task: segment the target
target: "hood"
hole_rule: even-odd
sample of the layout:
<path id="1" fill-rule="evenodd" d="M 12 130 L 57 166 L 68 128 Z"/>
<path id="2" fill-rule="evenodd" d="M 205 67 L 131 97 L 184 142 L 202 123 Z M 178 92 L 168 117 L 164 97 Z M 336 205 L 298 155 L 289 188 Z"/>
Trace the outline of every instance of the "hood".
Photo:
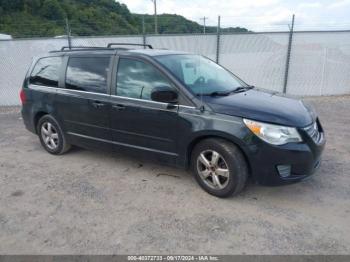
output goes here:
<path id="1" fill-rule="evenodd" d="M 312 107 L 304 103 L 303 101 L 296 99 L 277 93 L 261 89 L 254 88 L 240 93 L 236 93 L 226 96 L 222 96 L 210 97 L 206 96 L 202 99 L 216 112 L 222 114 L 237 116 L 259 121 L 273 123 L 287 126 L 302 127 L 312 124 L 316 117 L 316 115 Z"/>

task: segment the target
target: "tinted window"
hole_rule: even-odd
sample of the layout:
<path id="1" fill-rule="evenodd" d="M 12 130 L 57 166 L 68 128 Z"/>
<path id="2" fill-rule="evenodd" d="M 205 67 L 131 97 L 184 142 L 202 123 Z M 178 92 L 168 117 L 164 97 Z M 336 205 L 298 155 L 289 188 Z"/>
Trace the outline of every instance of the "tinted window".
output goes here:
<path id="1" fill-rule="evenodd" d="M 120 58 L 118 63 L 117 84 L 116 94 L 119 96 L 149 100 L 151 100 L 150 96 L 153 88 L 161 86 L 171 86 L 168 80 L 155 68 L 152 65 L 136 60 Z"/>
<path id="2" fill-rule="evenodd" d="M 100 93 L 106 93 L 107 89 L 107 78 L 109 66 L 110 57 L 73 57 L 69 59 L 66 75 L 66 88 L 69 89 Z"/>
<path id="3" fill-rule="evenodd" d="M 36 63 L 35 67 L 34 67 L 29 80 L 30 84 L 40 85 L 52 87 L 58 87 L 59 71 L 62 60 L 61 57 L 48 57 L 46 58 L 42 58 Z"/>

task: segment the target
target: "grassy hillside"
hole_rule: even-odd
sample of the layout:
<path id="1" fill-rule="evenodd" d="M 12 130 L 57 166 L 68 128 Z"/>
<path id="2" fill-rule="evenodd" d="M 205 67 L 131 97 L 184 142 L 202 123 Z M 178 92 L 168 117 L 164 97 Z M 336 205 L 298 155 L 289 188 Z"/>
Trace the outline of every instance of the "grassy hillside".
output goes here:
<path id="1" fill-rule="evenodd" d="M 203 33 L 203 25 L 201 25 L 196 22 L 187 19 L 182 16 L 174 14 L 163 14 L 158 16 L 158 31 L 160 34 L 175 33 Z M 134 14 L 136 20 L 138 25 L 142 24 L 142 17 L 144 17 L 145 23 L 145 31 L 148 33 L 154 33 L 154 16 L 150 15 Z M 244 28 L 238 27 L 231 27 L 229 28 L 225 28 L 225 32 L 247 32 L 248 30 Z M 217 33 L 217 26 L 206 26 L 206 33 Z"/>
<path id="2" fill-rule="evenodd" d="M 65 19 L 68 18 L 71 29 L 72 35 L 80 36 L 87 35 L 137 34 L 142 32 L 142 14 L 132 14 L 129 10 L 126 5 L 120 3 L 113 0 L 0 0 L 0 33 L 10 34 L 14 37 L 42 37 L 62 35 L 66 34 L 65 29 Z M 159 26 L 158 33 L 201 33 L 203 29 L 201 25 L 178 15 L 163 14 L 158 16 Z M 150 15 L 145 15 L 145 27 L 147 33 L 154 33 L 154 18 Z M 208 27 L 206 32 L 216 32 L 216 27 Z M 247 31 L 245 28 L 231 28 L 232 31 Z"/>

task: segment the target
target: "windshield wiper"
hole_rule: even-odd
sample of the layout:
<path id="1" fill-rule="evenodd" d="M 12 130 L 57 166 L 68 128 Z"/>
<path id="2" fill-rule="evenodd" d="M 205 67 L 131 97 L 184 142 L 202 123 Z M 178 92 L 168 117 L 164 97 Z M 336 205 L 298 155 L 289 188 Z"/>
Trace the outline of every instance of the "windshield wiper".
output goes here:
<path id="1" fill-rule="evenodd" d="M 242 87 L 238 87 L 232 90 L 226 91 L 214 91 L 210 93 L 206 93 L 200 94 L 202 93 L 197 94 L 197 96 L 227 96 L 233 93 L 237 93 L 241 92 L 254 88 L 254 86 L 240 86 Z"/>
<path id="2" fill-rule="evenodd" d="M 200 93 L 196 95 L 199 96 L 225 96 L 229 95 L 232 91 L 227 91 L 223 92 L 217 91 L 213 91 L 215 92 L 207 93 Z"/>
<path id="3" fill-rule="evenodd" d="M 249 85 L 251 86 L 244 86 L 238 87 L 231 91 L 231 93 L 236 93 L 241 92 L 252 89 L 256 86 Z"/>

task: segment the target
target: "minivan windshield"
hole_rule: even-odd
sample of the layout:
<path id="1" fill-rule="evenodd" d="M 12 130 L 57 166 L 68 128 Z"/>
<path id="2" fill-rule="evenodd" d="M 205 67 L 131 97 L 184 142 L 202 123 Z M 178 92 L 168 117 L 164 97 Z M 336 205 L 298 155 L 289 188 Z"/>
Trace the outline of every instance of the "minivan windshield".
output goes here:
<path id="1" fill-rule="evenodd" d="M 191 91 L 196 95 L 227 95 L 233 92 L 244 89 L 249 87 L 249 86 L 222 67 L 209 59 L 199 55 L 189 55 L 167 55 L 154 57 L 155 59 L 167 68 L 174 75 Z"/>

